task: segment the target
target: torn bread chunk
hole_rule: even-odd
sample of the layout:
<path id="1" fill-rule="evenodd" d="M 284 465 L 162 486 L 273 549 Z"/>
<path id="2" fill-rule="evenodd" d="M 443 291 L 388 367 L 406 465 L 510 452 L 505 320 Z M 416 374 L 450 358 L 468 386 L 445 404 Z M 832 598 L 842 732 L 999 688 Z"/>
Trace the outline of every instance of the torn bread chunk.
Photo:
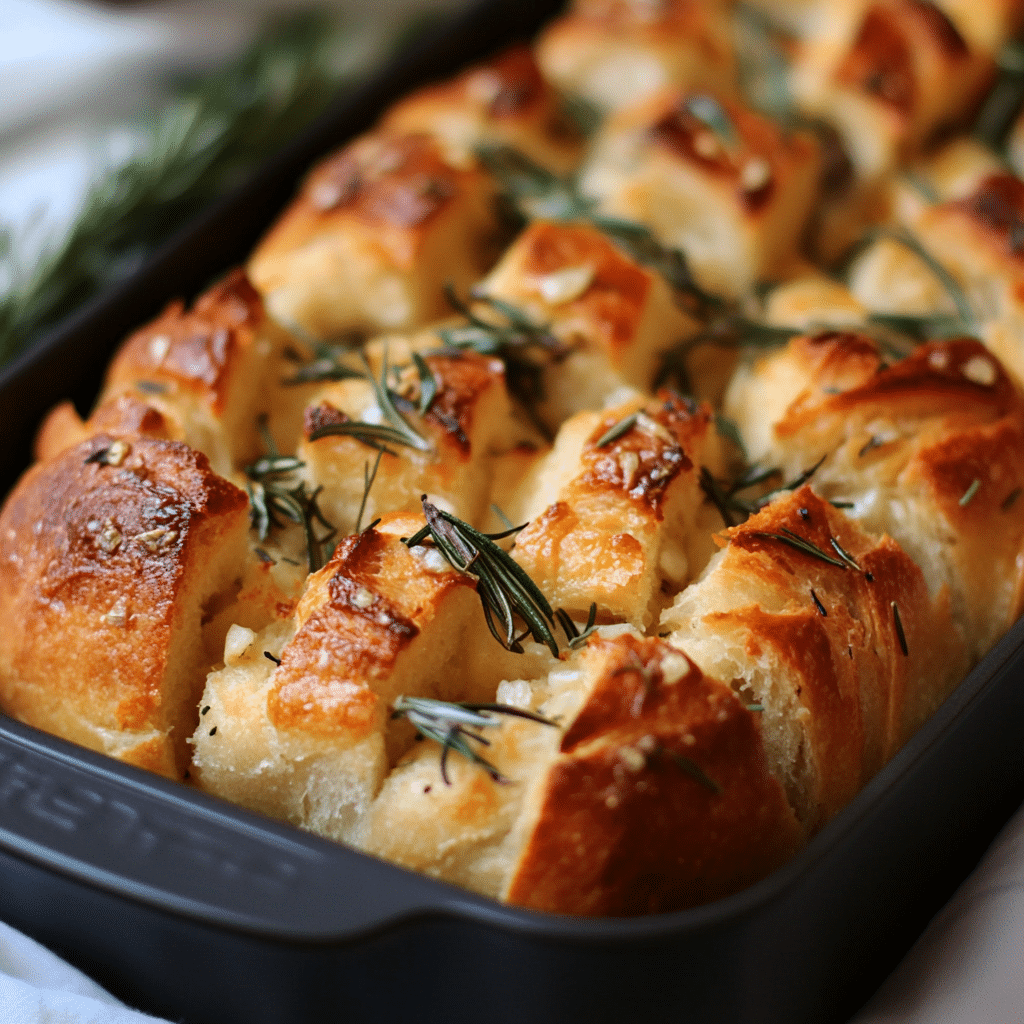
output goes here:
<path id="1" fill-rule="evenodd" d="M 388 777 L 367 818 L 363 848 L 407 866 L 531 909 L 586 915 L 637 915 L 697 905 L 727 894 L 764 876 L 799 848 L 802 836 L 780 787 L 767 768 L 757 717 L 724 685 L 706 677 L 683 656 L 665 644 L 620 627 L 600 629 L 582 651 L 541 679 L 502 682 L 497 697 L 507 706 L 541 713 L 549 724 L 496 714 L 481 755 L 502 776 L 499 782 L 488 769 L 453 752 L 446 761 L 447 783 L 441 774 L 439 745 L 430 741 L 412 748 Z"/>
<path id="2" fill-rule="evenodd" d="M 546 77 L 568 95 L 580 97 L 602 111 L 614 110 L 666 87 L 702 87 L 724 92 L 735 90 L 735 56 L 727 3 L 698 0 L 575 0 L 569 12 L 546 29 L 537 43 L 537 59 Z"/>
<path id="3" fill-rule="evenodd" d="M 129 336 L 112 359 L 94 414 L 84 423 L 76 423 L 70 407 L 63 406 L 54 423 L 48 425 L 36 449 L 44 456 L 105 429 L 181 439 L 207 456 L 218 473 L 227 476 L 261 451 L 256 422 L 279 405 L 279 381 L 285 366 L 283 355 L 290 342 L 289 336 L 266 316 L 262 301 L 242 271 L 238 269 L 200 296 L 189 310 L 180 301 L 172 302 L 156 320 Z"/>
<path id="4" fill-rule="evenodd" d="M 394 701 L 401 694 L 458 700 L 491 700 L 508 659 L 531 663 L 531 656 L 514 656 L 497 645 L 488 631 L 472 578 L 456 571 L 431 545 L 408 548 L 400 538 L 412 536 L 423 524 L 423 517 L 398 514 L 341 542 L 329 563 L 312 577 L 291 621 L 280 621 L 225 652 L 225 668 L 210 674 L 202 700 L 200 724 L 192 740 L 199 785 L 206 790 L 253 809 L 335 838 L 352 839 L 389 766 L 412 739 L 410 728 L 389 719 Z"/>
<path id="5" fill-rule="evenodd" d="M 210 470 L 207 458 L 178 442 L 99 435 L 28 471 L 0 515 L 0 609 L 12 629 L 0 655 L 0 707 L 18 719 L 131 763 L 179 779 L 190 762 L 185 741 L 194 727 L 194 710 L 207 668 L 206 647 L 223 639 L 204 637 L 204 627 L 211 608 L 233 597 L 244 571 L 248 519 L 245 493 Z"/>
<path id="6" fill-rule="evenodd" d="M 495 454 L 513 447 L 520 435 L 512 417 L 502 361 L 493 357 L 446 349 L 433 331 L 409 340 L 394 337 L 366 346 L 369 377 L 347 379 L 327 386 L 314 397 L 306 411 L 304 436 L 296 452 L 326 518 L 343 533 L 356 529 L 361 507 L 363 526 L 385 512 L 419 508 L 422 494 L 427 494 L 466 521 L 479 524 L 488 504 Z M 406 426 L 395 433 L 394 416 Z M 390 405 L 391 419 L 381 407 L 382 400 Z M 414 351 L 423 362 L 420 368 L 412 360 Z"/>
<path id="7" fill-rule="evenodd" d="M 762 708 L 763 735 L 769 761 L 806 829 L 813 831 L 840 810 L 942 702 L 968 668 L 968 650 L 950 616 L 948 591 L 932 596 L 921 571 L 900 546 L 886 536 L 873 536 L 806 486 L 782 497 L 723 536 L 724 550 L 714 558 L 699 581 L 680 594 L 662 617 L 661 628 L 669 630 L 668 642 L 686 652 L 707 674 L 729 681 L 741 698 Z"/>
<path id="8" fill-rule="evenodd" d="M 558 175 L 570 173 L 582 152 L 582 137 L 565 112 L 562 97 L 543 78 L 530 48 L 517 45 L 487 62 L 475 66 L 451 80 L 419 90 L 394 105 L 382 120 L 381 129 L 402 133 L 426 133 L 442 141 L 448 160 L 457 166 L 474 163 L 476 149 L 483 144 L 501 143 L 511 146 Z"/>
<path id="9" fill-rule="evenodd" d="M 247 270 L 273 315 L 286 325 L 294 324 L 316 339 L 328 341 L 352 332 L 372 333 L 419 328 L 449 311 L 443 288 L 448 282 L 463 292 L 489 269 L 498 255 L 500 230 L 494 205 L 495 188 L 492 179 L 475 165 L 459 166 L 450 162 L 440 143 L 425 134 L 401 134 L 379 131 L 362 136 L 318 165 L 310 174 L 297 198 L 270 230 L 252 256 Z"/>
<path id="10" fill-rule="evenodd" d="M 695 322 L 681 309 L 670 287 L 660 275 L 634 261 L 596 228 L 585 224 L 538 222 L 528 225 L 477 290 L 476 294 L 514 304 L 539 324 L 544 324 L 559 344 L 543 359 L 540 393 L 533 412 L 552 433 L 569 417 L 582 410 L 599 408 L 624 388 L 650 393 L 664 352 L 694 332 Z"/>
<path id="11" fill-rule="evenodd" d="M 967 339 L 924 344 L 903 360 L 887 366 L 876 343 L 863 335 L 831 333 L 795 338 L 788 347 L 741 369 L 730 389 L 725 407 L 740 427 L 751 458 L 790 479 L 816 466 L 809 484 L 824 498 L 852 504 L 848 513 L 872 533 L 889 533 L 920 566 L 934 595 L 949 587 L 956 624 L 977 659 L 1020 614 L 1024 597 L 1024 525 L 1017 504 L 1024 482 L 1024 398 L 994 357 L 979 342 Z"/>
<path id="12" fill-rule="evenodd" d="M 800 239 L 817 199 L 821 155 L 816 141 L 807 133 L 786 134 L 776 124 L 728 98 L 707 92 L 668 90 L 620 111 L 605 123 L 581 172 L 581 191 L 596 200 L 604 213 L 636 221 L 650 228 L 663 244 L 683 251 L 699 284 L 707 290 L 734 298 L 762 279 L 782 275 L 797 257 Z"/>
<path id="13" fill-rule="evenodd" d="M 939 4 L 915 0 L 881 0 L 865 5 L 830 5 L 846 12 L 847 16 L 816 19 L 812 29 L 795 48 L 789 81 L 796 101 L 803 113 L 824 119 L 839 130 L 859 181 L 867 181 L 891 170 L 899 160 L 914 155 L 941 130 L 964 121 L 989 85 L 996 69 L 991 50 L 978 50 Z"/>
<path id="14" fill-rule="evenodd" d="M 685 585 L 699 567 L 704 545 L 698 523 L 704 499 L 699 484 L 701 466 L 719 467 L 722 459 L 720 442 L 708 407 L 694 408 L 667 391 L 654 401 L 636 400 L 603 413 L 581 413 L 567 421 L 532 480 L 524 514 L 530 524 L 517 535 L 513 556 L 554 604 L 585 618 L 593 602 L 602 621 L 627 621 L 641 628 L 649 624 L 668 595 Z"/>

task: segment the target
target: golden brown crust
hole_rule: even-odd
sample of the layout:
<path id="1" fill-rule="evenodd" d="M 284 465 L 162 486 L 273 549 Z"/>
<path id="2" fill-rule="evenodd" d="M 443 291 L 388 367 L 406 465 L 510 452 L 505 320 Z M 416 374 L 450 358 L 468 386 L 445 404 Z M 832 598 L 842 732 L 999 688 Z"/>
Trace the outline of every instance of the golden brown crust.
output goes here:
<path id="1" fill-rule="evenodd" d="M 686 0 L 670 0 L 654 3 L 631 3 L 624 0 L 579 0 L 570 11 L 546 29 L 537 44 L 538 61 L 546 76 L 567 93 L 580 95 L 604 109 L 615 109 L 667 86 L 700 86 L 730 90 L 735 88 L 733 44 L 725 4 Z"/>
<path id="2" fill-rule="evenodd" d="M 349 331 L 416 328 L 448 311 L 443 287 L 448 281 L 463 293 L 497 256 L 498 225 L 492 205 L 495 183 L 472 161 L 457 166 L 448 160 L 439 142 L 424 134 L 401 134 L 382 130 L 362 137 L 323 161 L 311 172 L 296 199 L 261 242 L 250 260 L 249 273 L 275 314 L 320 338 L 329 339 Z"/>
<path id="3" fill-rule="evenodd" d="M 765 875 L 797 850 L 802 838 L 780 787 L 768 771 L 756 719 L 724 685 L 704 676 L 692 663 L 666 677 L 664 661 L 678 657 L 661 640 L 624 637 L 614 642 L 591 639 L 592 656 L 603 660 L 600 677 L 575 720 L 562 738 L 560 755 L 548 770 L 539 798 L 540 808 L 507 890 L 507 900 L 533 909 L 575 914 L 634 915 L 669 911 L 703 903 L 735 891 Z"/>
<path id="4" fill-rule="evenodd" d="M 765 734 L 774 771 L 784 783 L 801 821 L 812 830 L 836 813 L 929 716 L 959 679 L 968 662 L 966 647 L 950 617 L 948 595 L 931 596 L 920 569 L 890 537 L 872 537 L 806 486 L 779 499 L 724 535 L 725 549 L 698 583 L 680 595 L 661 621 L 673 631 L 669 638 L 707 671 L 731 680 L 734 688 L 763 706 Z"/>
<path id="5" fill-rule="evenodd" d="M 15 629 L 0 658 L 3 706 L 10 714 L 41 727 L 171 775 L 184 771 L 184 735 L 180 732 L 203 676 L 200 606 L 224 571 L 211 572 L 226 556 L 240 576 L 247 515 L 245 493 L 211 472 L 206 458 L 178 443 L 141 438 L 117 439 L 102 434 L 31 470 L 16 488 L 0 517 L 0 609 Z"/>
<path id="6" fill-rule="evenodd" d="M 531 50 L 525 46 L 516 46 L 485 63 L 473 67 L 452 80 L 417 91 L 391 108 L 382 122 L 383 129 L 401 133 L 422 132 L 439 137 L 457 159 L 471 160 L 474 149 L 482 144 L 500 142 L 511 145 L 539 163 L 560 174 L 568 173 L 580 156 L 583 139 L 563 111 L 561 98 L 542 77 Z"/>
<path id="7" fill-rule="evenodd" d="M 241 270 L 236 270 L 199 298 L 190 312 L 180 301 L 171 303 L 160 317 L 128 338 L 109 366 L 105 388 L 107 395 L 134 386 L 140 381 L 171 383 L 202 398 L 216 416 L 223 414 L 234 374 L 244 351 L 254 344 L 265 315 L 260 297 Z"/>

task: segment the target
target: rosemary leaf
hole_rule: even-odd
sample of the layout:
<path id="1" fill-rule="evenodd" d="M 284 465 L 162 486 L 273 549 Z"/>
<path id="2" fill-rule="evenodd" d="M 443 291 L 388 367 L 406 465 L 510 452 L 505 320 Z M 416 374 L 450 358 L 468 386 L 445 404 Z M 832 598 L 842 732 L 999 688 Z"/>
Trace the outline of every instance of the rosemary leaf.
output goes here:
<path id="1" fill-rule="evenodd" d="M 434 506 L 424 495 L 421 500 L 427 525 L 406 541 L 407 546 L 412 547 L 422 543 L 429 535 L 445 557 L 457 571 L 477 577 L 477 588 L 487 623 L 493 635 L 507 649 L 520 653 L 522 649 L 516 637 L 514 616 L 520 618 L 527 626 L 529 632 L 537 642 L 546 644 L 553 655 L 558 657 L 558 646 L 551 629 L 555 622 L 554 614 L 546 598 L 534 582 L 512 557 L 495 543 L 495 535 L 483 534 L 456 517 Z M 495 618 L 500 622 L 503 630 L 499 631 Z"/>
<path id="2" fill-rule="evenodd" d="M 438 392 L 439 387 L 437 379 L 430 367 L 419 353 L 413 352 L 412 358 L 417 370 L 420 388 L 417 409 L 421 416 L 426 414 Z"/>
<path id="3" fill-rule="evenodd" d="M 844 569 L 848 567 L 846 562 L 833 557 L 812 542 L 784 528 L 782 533 L 777 533 L 765 531 L 755 531 L 752 535 L 760 538 L 774 540 L 787 545 L 801 552 L 826 563 Z"/>
<path id="4" fill-rule="evenodd" d="M 482 767 L 496 783 L 506 783 L 510 781 L 491 763 L 470 746 L 469 739 L 489 746 L 489 741 L 478 733 L 470 732 L 468 726 L 477 729 L 500 726 L 500 720 L 491 716 L 498 715 L 517 717 L 557 728 L 557 723 L 534 712 L 498 703 L 451 702 L 422 697 L 406 697 L 402 694 L 394 702 L 391 719 L 405 718 L 415 727 L 419 735 L 438 742 L 442 748 L 440 767 L 442 778 L 446 785 L 451 785 L 447 772 L 447 757 L 450 750 L 455 750 L 472 763 Z"/>
<path id="5" fill-rule="evenodd" d="M 958 503 L 960 507 L 965 507 L 973 500 L 981 486 L 981 479 L 975 478 L 960 499 Z"/>
<path id="6" fill-rule="evenodd" d="M 638 413 L 635 412 L 619 421 L 607 430 L 598 440 L 595 445 L 596 448 L 603 448 L 628 433 L 635 425 L 637 421 Z"/>

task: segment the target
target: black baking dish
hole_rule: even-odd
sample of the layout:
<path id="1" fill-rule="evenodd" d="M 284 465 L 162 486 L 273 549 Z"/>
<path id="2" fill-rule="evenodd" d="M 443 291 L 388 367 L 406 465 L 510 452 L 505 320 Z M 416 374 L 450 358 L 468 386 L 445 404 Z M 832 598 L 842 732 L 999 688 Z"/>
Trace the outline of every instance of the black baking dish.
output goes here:
<path id="1" fill-rule="evenodd" d="M 845 1021 L 873 991 L 973 864 L 1024 795 L 1024 622 L 1019 622 L 877 778 L 787 866 L 741 894 L 697 910 L 636 920 L 581 920 L 520 911 L 414 874 L 140 772 L 0 716 L 0 917 L 57 950 L 139 1008 L 193 1024 L 285 1024 L 289 1022 L 422 1020 L 575 1021 L 667 1020 L 758 1024 Z M 87 409 L 113 349 L 124 335 L 176 295 L 193 295 L 218 273 L 243 259 L 312 160 L 371 123 L 393 97 L 531 32 L 560 5 L 542 0 L 513 4 L 485 0 L 337 107 L 252 181 L 190 225 L 130 281 L 74 316 L 39 348 L 0 375 L 0 400 L 6 412 L 0 487 L 5 493 L 28 462 L 31 436 L 47 408 L 69 395 Z"/>

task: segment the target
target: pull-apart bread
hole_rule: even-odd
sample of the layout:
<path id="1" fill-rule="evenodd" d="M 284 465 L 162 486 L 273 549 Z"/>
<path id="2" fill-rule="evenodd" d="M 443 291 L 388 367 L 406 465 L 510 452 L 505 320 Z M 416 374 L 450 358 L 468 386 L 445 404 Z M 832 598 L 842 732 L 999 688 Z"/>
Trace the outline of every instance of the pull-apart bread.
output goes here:
<path id="1" fill-rule="evenodd" d="M 0 512 L 0 610 L 10 629 L 0 653 L 0 708 L 40 728 L 452 884 L 539 911 L 630 916 L 685 908 L 734 892 L 773 871 L 837 814 L 923 723 L 1024 609 L 1024 185 L 1010 168 L 1024 128 L 1011 135 L 1011 163 L 966 132 L 1024 11 L 1019 0 L 973 8 L 959 0 L 764 0 L 748 5 L 692 0 L 578 0 L 539 37 L 401 100 L 370 130 L 318 164 L 248 261 L 188 306 L 177 301 L 123 342 L 89 417 L 61 404 L 41 426 L 33 465 Z"/>

